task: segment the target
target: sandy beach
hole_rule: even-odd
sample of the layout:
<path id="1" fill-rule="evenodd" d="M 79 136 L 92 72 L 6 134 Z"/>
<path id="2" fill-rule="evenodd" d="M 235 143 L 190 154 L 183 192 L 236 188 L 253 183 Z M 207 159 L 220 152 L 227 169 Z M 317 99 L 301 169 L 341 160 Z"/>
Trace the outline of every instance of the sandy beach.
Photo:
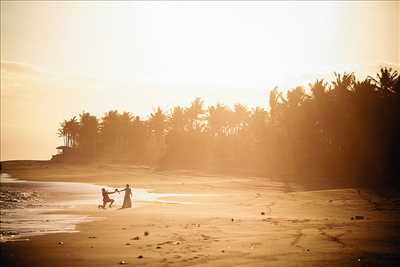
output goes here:
<path id="1" fill-rule="evenodd" d="M 86 0 L 42 1 L 0 0 L 0 267 L 110 267 L 114 266 L 183 267 L 331 266 L 400 267 L 400 1 L 292 1 L 170 1 Z"/>
<path id="2" fill-rule="evenodd" d="M 76 233 L 61 233 L 30 237 L 29 241 L 6 242 L 1 244 L 1 257 L 6 266 L 115 266 L 121 264 L 128 266 L 396 266 L 400 260 L 400 229 L 399 202 L 395 199 L 386 199 L 357 188 L 341 188 L 317 190 L 306 190 L 304 186 L 261 177 L 239 177 L 199 174 L 187 172 L 157 172 L 147 168 L 118 165 L 68 166 L 50 164 L 46 162 L 5 162 L 2 170 L 15 177 L 27 180 L 82 182 L 120 187 L 129 182 L 133 187 L 148 188 L 160 193 L 184 193 L 189 195 L 165 198 L 188 203 L 149 202 L 132 209 L 121 210 L 115 209 L 99 210 L 96 205 L 92 208 L 65 210 L 64 213 L 83 214 L 99 219 L 78 224 Z"/>

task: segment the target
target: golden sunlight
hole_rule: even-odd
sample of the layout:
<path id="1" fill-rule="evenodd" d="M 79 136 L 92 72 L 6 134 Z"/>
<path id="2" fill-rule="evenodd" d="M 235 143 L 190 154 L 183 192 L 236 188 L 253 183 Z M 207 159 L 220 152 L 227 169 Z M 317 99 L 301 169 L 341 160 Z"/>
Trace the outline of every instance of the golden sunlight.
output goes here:
<path id="1" fill-rule="evenodd" d="M 0 262 L 6 267 L 147 266 L 400 266 L 400 1 L 1 1 L 0 204 Z"/>
<path id="2" fill-rule="evenodd" d="M 14 2 L 2 1 L 1 28 L 2 94 L 12 98 L 16 85 L 22 83 L 18 75 L 8 75 L 7 62 L 32 66 L 47 74 L 34 77 L 47 83 L 51 80 L 55 87 L 80 89 L 86 97 L 76 99 L 74 103 L 82 110 L 91 110 L 99 115 L 110 109 L 126 109 L 141 116 L 147 114 L 157 106 L 169 109 L 174 105 L 187 103 L 195 97 L 202 97 L 209 103 L 224 102 L 230 104 L 240 102 L 249 105 L 266 107 L 268 90 L 278 85 L 285 90 L 300 84 L 307 84 L 311 80 L 332 75 L 333 71 L 356 71 L 360 76 L 373 73 L 383 64 L 398 63 L 399 44 L 398 2 L 337 3 L 329 2 L 286 3 L 282 2 L 205 2 L 164 2 L 118 2 L 113 4 L 104 2 Z M 13 158 L 46 157 L 50 151 L 37 154 L 25 144 L 22 153 L 7 153 L 4 148 L 11 146 L 2 138 L 2 159 Z M 20 120 L 9 121 L 15 116 L 13 100 L 3 106 L 4 114 L 10 114 L 3 121 L 4 136 L 13 144 L 11 126 Z M 68 114 L 69 104 L 55 98 L 46 102 L 49 106 L 57 102 L 61 113 Z M 33 97 L 39 96 L 40 92 L 26 85 L 23 90 L 29 90 Z M 54 146 L 54 141 L 49 141 L 49 147 Z M 37 115 L 35 121 L 45 114 Z"/>

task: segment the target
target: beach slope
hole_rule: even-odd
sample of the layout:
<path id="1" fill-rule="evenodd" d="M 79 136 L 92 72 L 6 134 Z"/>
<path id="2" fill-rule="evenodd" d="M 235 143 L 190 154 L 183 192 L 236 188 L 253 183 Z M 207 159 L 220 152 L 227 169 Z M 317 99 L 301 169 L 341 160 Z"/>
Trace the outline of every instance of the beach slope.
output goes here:
<path id="1" fill-rule="evenodd" d="M 400 261 L 400 229 L 399 202 L 395 199 L 386 199 L 367 191 L 356 188 L 309 189 L 301 185 L 262 177 L 240 177 L 183 172 L 157 172 L 147 168 L 110 164 L 87 165 L 56 165 L 45 162 L 7 162 L 2 164 L 3 170 L 14 177 L 29 180 L 85 182 L 119 188 L 127 182 L 134 187 L 149 188 L 161 193 L 184 193 L 189 195 L 174 198 L 178 203 L 147 203 L 132 209 L 120 210 L 116 208 L 103 210 L 94 209 L 64 211 L 74 213 L 82 213 L 99 218 L 95 221 L 82 223 L 77 226 L 79 232 L 54 234 L 33 237 L 28 241 L 0 243 L 2 262 L 7 266 L 114 266 L 122 264 L 128 266 L 396 266 Z"/>

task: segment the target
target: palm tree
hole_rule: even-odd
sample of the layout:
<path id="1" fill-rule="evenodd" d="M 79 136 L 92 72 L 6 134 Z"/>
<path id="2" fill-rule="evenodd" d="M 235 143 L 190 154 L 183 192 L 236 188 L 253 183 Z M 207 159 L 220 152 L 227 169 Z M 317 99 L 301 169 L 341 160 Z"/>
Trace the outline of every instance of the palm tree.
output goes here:
<path id="1" fill-rule="evenodd" d="M 106 112 L 102 118 L 102 121 L 100 125 L 100 134 L 102 143 L 105 150 L 109 152 L 116 152 L 118 149 L 118 144 L 120 128 L 119 118 L 119 114 L 117 110 Z"/>
<path id="2" fill-rule="evenodd" d="M 278 106 L 279 97 L 280 98 L 282 97 L 282 93 L 279 92 L 277 87 L 276 87 L 270 92 L 269 99 L 269 104 L 271 111 L 272 114 L 275 113 L 276 110 Z"/>
<path id="3" fill-rule="evenodd" d="M 179 106 L 175 106 L 173 109 L 169 118 L 169 122 L 168 122 L 171 128 L 171 130 L 179 132 L 181 132 L 184 130 L 185 126 L 187 123 L 187 114 L 185 114 L 185 109 Z"/>
<path id="4" fill-rule="evenodd" d="M 313 83 L 309 83 L 309 85 L 310 89 L 311 87 L 312 97 L 318 101 L 320 101 L 326 96 L 328 85 L 323 79 L 319 80 L 318 79 Z"/>
<path id="5" fill-rule="evenodd" d="M 118 139 L 118 149 L 121 151 L 126 150 L 123 152 L 127 152 L 129 139 L 130 131 L 134 117 L 131 113 L 127 112 L 123 112 L 119 117 L 118 124 L 119 122 L 119 126 Z"/>
<path id="6" fill-rule="evenodd" d="M 219 103 L 214 106 L 212 106 L 208 107 L 208 116 L 207 118 L 208 122 L 207 129 L 211 136 L 227 136 L 229 133 L 229 124 L 232 110 L 227 107 Z"/>
<path id="7" fill-rule="evenodd" d="M 67 127 L 67 120 L 64 120 L 60 125 L 60 127 L 57 132 L 58 137 L 63 137 L 64 142 L 64 146 L 68 146 L 69 140 L 68 141 L 69 135 L 66 133 L 68 132 Z"/>
<path id="8" fill-rule="evenodd" d="M 336 97 L 340 98 L 339 102 L 340 101 L 344 101 L 344 99 L 343 98 L 347 96 L 352 89 L 353 88 L 351 88 L 355 81 L 355 77 L 354 73 L 346 73 L 346 72 L 342 75 L 338 73 L 334 72 L 335 78 L 336 79 L 332 82 L 333 88 L 332 92 L 334 93 Z"/>
<path id="9" fill-rule="evenodd" d="M 77 140 L 79 133 L 79 124 L 75 116 L 72 119 L 63 121 L 60 126 L 61 126 L 58 130 L 58 136 L 64 138 L 64 145 L 69 147 L 71 148 L 75 148 L 77 144 Z"/>
<path id="10" fill-rule="evenodd" d="M 139 116 L 135 116 L 131 119 L 128 136 L 127 134 L 128 142 L 127 148 L 129 151 L 130 159 L 136 162 L 142 162 L 140 163 L 146 162 L 148 156 L 147 152 L 147 147 L 149 140 L 149 135 L 148 126 L 146 121 L 142 121 Z"/>
<path id="11" fill-rule="evenodd" d="M 377 88 L 382 92 L 386 94 L 395 93 L 400 93 L 399 83 L 400 77 L 400 76 L 397 71 L 395 71 L 391 68 L 384 67 L 386 68 L 380 68 L 380 73 L 377 74 L 377 79 L 374 78 L 368 75 L 368 79 L 371 79 Z"/>
<path id="12" fill-rule="evenodd" d="M 363 177 L 362 182 L 368 181 L 368 177 L 384 177 L 389 185 L 398 183 L 400 151 L 400 116 L 400 75 L 389 68 L 382 68 L 376 78 L 369 77 L 358 82 L 353 73 L 335 74 L 335 80 L 328 84 L 323 80 L 317 80 L 309 85 L 310 93 L 306 93 L 303 87 L 295 87 L 284 96 L 276 87 L 271 91 L 269 97 L 270 113 L 260 107 L 250 109 L 238 103 L 232 108 L 219 103 L 208 107 L 206 113 L 202 99 L 197 98 L 187 107 L 176 106 L 167 115 L 159 107 L 149 116 L 148 120 L 142 120 L 128 112 L 109 111 L 103 117 L 100 124 L 96 117 L 85 112 L 79 114 L 79 123 L 75 117 L 61 123 L 57 135 L 63 138 L 65 145 L 81 152 L 98 151 L 119 158 L 127 156 L 136 161 L 158 165 L 163 164 L 178 167 L 220 166 L 238 169 L 262 170 L 269 175 L 285 174 L 327 177 Z M 106 149 L 102 152 L 97 149 L 100 140 Z"/>
<path id="13" fill-rule="evenodd" d="M 236 103 L 234 106 L 233 123 L 234 131 L 236 135 L 242 130 L 247 127 L 248 123 L 249 125 L 250 114 L 251 116 L 251 111 L 249 111 L 247 107 L 239 103 Z"/>
<path id="14" fill-rule="evenodd" d="M 70 137 L 71 142 L 71 146 L 72 148 L 76 148 L 78 143 L 78 139 L 80 126 L 78 121 L 75 115 L 68 123 L 69 123 L 69 125 L 68 127 L 71 138 Z"/>
<path id="15" fill-rule="evenodd" d="M 153 158 L 154 160 L 158 161 L 163 154 L 164 154 L 165 146 L 165 135 L 167 131 L 167 117 L 161 109 L 162 108 L 158 107 L 155 112 L 151 113 L 148 122 L 150 129 L 153 147 L 154 151 Z"/>
<path id="16" fill-rule="evenodd" d="M 158 107 L 155 112 L 150 114 L 149 123 L 151 130 L 152 133 L 157 136 L 160 137 L 164 135 L 167 127 L 167 117 L 163 112 L 160 107 Z"/>
<path id="17" fill-rule="evenodd" d="M 84 153 L 85 154 L 91 154 L 95 153 L 96 148 L 98 140 L 99 128 L 99 124 L 98 119 L 94 116 L 87 112 L 83 112 L 79 115 L 80 119 L 80 123 L 79 121 L 80 126 L 78 142 L 79 147 L 80 151 Z"/>
<path id="18" fill-rule="evenodd" d="M 200 124 L 201 116 L 205 113 L 204 106 L 204 101 L 200 98 L 198 97 L 192 102 L 190 107 L 185 109 L 185 115 L 188 121 L 188 125 L 189 129 L 187 130 L 195 130 L 200 127 L 201 127 L 201 122 Z"/>

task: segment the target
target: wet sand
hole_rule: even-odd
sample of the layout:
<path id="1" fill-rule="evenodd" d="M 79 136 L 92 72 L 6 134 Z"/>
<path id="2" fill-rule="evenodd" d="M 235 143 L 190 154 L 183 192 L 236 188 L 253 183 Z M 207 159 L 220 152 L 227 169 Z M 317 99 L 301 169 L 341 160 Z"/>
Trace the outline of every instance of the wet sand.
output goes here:
<path id="1" fill-rule="evenodd" d="M 171 200 L 192 202 L 190 204 L 153 202 L 134 209 L 120 210 L 115 209 L 99 210 L 94 206 L 92 210 L 70 211 L 75 214 L 103 217 L 104 220 L 82 223 L 77 226 L 78 233 L 53 234 L 35 237 L 27 242 L 10 242 L 1 244 L 1 257 L 6 266 L 117 266 L 124 260 L 127 266 L 398 266 L 400 259 L 400 204 L 398 199 L 386 199 L 366 191 L 355 188 L 341 188 L 318 190 L 305 190 L 305 186 L 261 177 L 238 177 L 185 172 L 156 172 L 150 169 L 120 165 L 65 166 L 42 163 L 20 163 L 3 163 L 3 171 L 9 173 L 15 177 L 32 180 L 85 182 L 120 187 L 127 183 L 143 188 L 151 188 L 158 192 L 197 194 L 209 194 L 205 197 L 193 195 L 177 197 L 171 195 Z"/>
<path id="2" fill-rule="evenodd" d="M 105 188 L 109 192 L 114 192 L 115 189 L 105 185 L 95 185 L 87 183 L 71 182 L 39 181 L 28 181 L 14 178 L 6 173 L 0 173 L 0 209 L 1 219 L 0 242 L 28 240 L 32 236 L 54 233 L 73 232 L 77 232 L 75 228 L 77 224 L 87 221 L 92 221 L 98 219 L 98 217 L 80 215 L 86 212 L 91 213 L 94 207 L 98 207 L 102 202 L 101 188 Z M 135 197 L 132 208 L 137 208 L 152 202 L 174 204 L 192 205 L 198 203 L 179 200 L 173 198 L 202 197 L 214 196 L 209 194 L 155 193 L 150 189 L 140 188 L 134 187 L 131 191 Z M 108 204 L 102 209 L 118 209 L 118 203 L 123 203 L 124 193 L 115 192 L 110 195 L 115 204 L 110 208 Z M 76 212 L 80 214 L 73 214 Z"/>

